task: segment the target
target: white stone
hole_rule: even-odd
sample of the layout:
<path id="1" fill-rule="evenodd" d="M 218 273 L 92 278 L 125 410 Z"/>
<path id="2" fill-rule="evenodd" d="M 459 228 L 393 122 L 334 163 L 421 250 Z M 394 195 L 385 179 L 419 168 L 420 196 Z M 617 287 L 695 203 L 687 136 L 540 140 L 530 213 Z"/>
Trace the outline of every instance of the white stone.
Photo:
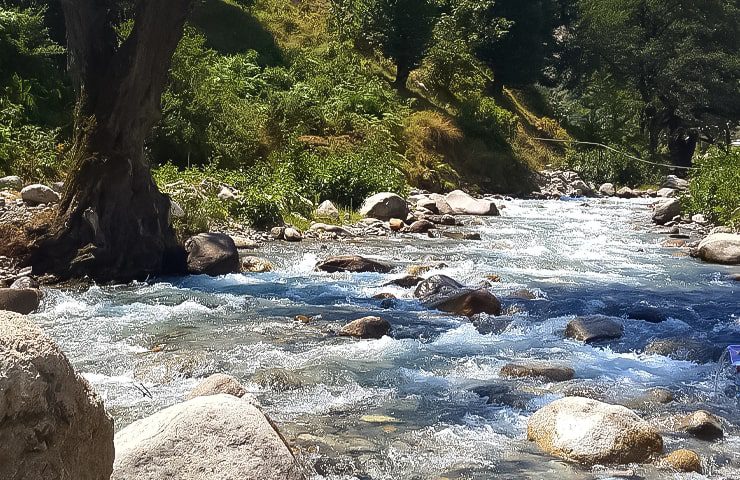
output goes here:
<path id="1" fill-rule="evenodd" d="M 60 196 L 50 188 L 41 184 L 35 184 L 24 187 L 21 191 L 21 197 L 25 203 L 34 206 L 41 204 L 49 204 L 58 202 L 60 200 Z"/>

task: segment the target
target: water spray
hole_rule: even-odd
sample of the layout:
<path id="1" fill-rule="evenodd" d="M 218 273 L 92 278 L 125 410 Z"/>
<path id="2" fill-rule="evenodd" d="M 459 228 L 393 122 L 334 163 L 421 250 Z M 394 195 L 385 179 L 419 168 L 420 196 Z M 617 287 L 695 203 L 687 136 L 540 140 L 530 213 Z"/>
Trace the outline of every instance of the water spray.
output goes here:
<path id="1" fill-rule="evenodd" d="M 739 403 L 740 401 L 740 345 L 729 345 L 719 360 L 718 367 L 715 377 L 714 393 L 716 398 L 720 376 L 725 369 L 725 364 L 729 363 L 731 373 L 734 378 L 734 396 Z"/>

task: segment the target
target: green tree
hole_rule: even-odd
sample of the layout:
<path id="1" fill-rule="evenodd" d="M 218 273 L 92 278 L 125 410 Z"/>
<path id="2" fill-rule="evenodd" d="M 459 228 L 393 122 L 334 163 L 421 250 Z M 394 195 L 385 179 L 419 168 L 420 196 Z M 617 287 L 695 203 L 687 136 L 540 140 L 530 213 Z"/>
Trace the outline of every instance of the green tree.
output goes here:
<path id="1" fill-rule="evenodd" d="M 576 26 L 576 47 L 582 54 L 574 60 L 594 71 L 603 71 L 624 87 L 636 91 L 642 103 L 641 123 L 651 155 L 655 156 L 661 146 L 667 147 L 671 161 L 676 165 L 689 166 L 699 139 L 714 142 L 726 140 L 740 119 L 740 54 L 740 3 L 736 0 L 580 0 L 581 17 Z"/>
<path id="2" fill-rule="evenodd" d="M 438 11 L 436 4 L 433 0 L 373 0 L 368 7 L 364 28 L 364 32 L 370 42 L 381 50 L 385 56 L 393 60 L 397 68 L 395 84 L 400 89 L 405 88 L 409 75 L 414 69 L 418 68 L 429 45 Z"/>

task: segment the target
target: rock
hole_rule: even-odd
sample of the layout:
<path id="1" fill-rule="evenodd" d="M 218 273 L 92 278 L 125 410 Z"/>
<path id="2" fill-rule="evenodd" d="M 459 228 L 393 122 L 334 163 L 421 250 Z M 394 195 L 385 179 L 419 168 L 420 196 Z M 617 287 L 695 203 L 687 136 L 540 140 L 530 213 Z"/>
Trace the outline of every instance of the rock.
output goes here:
<path id="1" fill-rule="evenodd" d="M 299 242 L 303 240 L 303 235 L 298 230 L 294 228 L 289 227 L 284 230 L 284 239 L 289 242 Z"/>
<path id="2" fill-rule="evenodd" d="M 288 446 L 270 421 L 259 408 L 245 400 L 229 395 L 220 394 L 197 397 L 180 404 L 175 405 L 134 423 L 120 431 L 115 437 L 116 456 L 111 480 L 160 480 L 166 478 L 183 480 L 228 479 L 251 480 L 275 479 L 296 480 L 304 478 Z"/>
<path id="3" fill-rule="evenodd" d="M 408 206 L 405 200 L 396 194 L 388 192 L 384 192 L 372 196 L 366 199 L 361 208 L 359 213 L 365 217 L 371 217 L 386 221 L 392 218 L 406 218 L 408 211 Z"/>
<path id="4" fill-rule="evenodd" d="M 611 183 L 603 183 L 599 188 L 599 192 L 601 195 L 608 196 L 610 197 L 615 195 L 616 193 L 614 185 Z"/>
<path id="5" fill-rule="evenodd" d="M 260 246 L 256 241 L 246 237 L 237 235 L 231 236 L 237 249 L 241 250 L 242 249 L 256 249 Z"/>
<path id="6" fill-rule="evenodd" d="M 190 399 L 201 396 L 205 396 L 221 394 L 226 394 L 241 398 L 247 393 L 244 387 L 232 376 L 220 373 L 218 373 L 208 377 L 204 380 L 194 389 L 190 393 L 186 399 Z"/>
<path id="7" fill-rule="evenodd" d="M 680 178 L 674 175 L 668 175 L 662 180 L 661 185 L 662 188 L 670 188 L 676 190 L 687 190 L 689 186 L 688 181 Z"/>
<path id="8" fill-rule="evenodd" d="M 428 232 L 428 231 L 436 228 L 434 224 L 427 220 L 423 219 L 414 222 L 408 227 L 403 231 L 406 233 L 414 233 L 419 234 Z"/>
<path id="9" fill-rule="evenodd" d="M 702 473 L 701 459 L 697 453 L 691 450 L 685 449 L 680 449 L 673 452 L 661 459 L 661 465 L 671 468 L 680 472 L 691 472 Z"/>
<path id="10" fill-rule="evenodd" d="M 183 218 L 185 217 L 185 213 L 181 206 L 176 202 L 174 200 L 170 200 L 170 214 L 172 218 Z"/>
<path id="11" fill-rule="evenodd" d="M 271 262 L 265 259 L 259 257 L 251 256 L 246 256 L 241 259 L 241 271 L 247 273 L 264 273 L 273 271 L 273 266 Z"/>
<path id="12" fill-rule="evenodd" d="M 420 283 L 424 280 L 422 277 L 412 275 L 408 275 L 391 281 L 384 285 L 388 286 L 392 285 L 401 287 L 402 288 L 410 288 L 414 287 Z"/>
<path id="13" fill-rule="evenodd" d="M 428 197 L 424 198 L 416 202 L 416 208 L 422 208 L 428 210 L 434 214 L 440 213 L 439 212 L 436 201 Z"/>
<path id="14" fill-rule="evenodd" d="M 217 195 L 217 199 L 224 201 L 230 201 L 235 199 L 236 197 L 235 193 L 229 188 L 225 186 L 223 186 Z"/>
<path id="15" fill-rule="evenodd" d="M 631 189 L 628 187 L 622 187 L 617 191 L 617 195 L 618 197 L 628 199 L 637 198 L 638 195 Z"/>
<path id="16" fill-rule="evenodd" d="M 552 381 L 565 381 L 573 379 L 575 373 L 573 368 L 555 365 L 534 363 L 528 363 L 526 364 L 508 364 L 503 366 L 500 372 L 501 376 L 512 378 L 522 378 L 526 377 L 543 378 Z"/>
<path id="17" fill-rule="evenodd" d="M 425 307 L 439 310 L 445 312 L 469 317 L 481 313 L 486 313 L 492 315 L 501 315 L 501 305 L 498 299 L 486 289 L 472 289 L 466 287 L 449 277 L 442 275 L 434 275 L 418 285 L 415 291 L 415 295 Z"/>
<path id="18" fill-rule="evenodd" d="M 734 233 L 732 229 L 732 228 L 725 226 L 718 226 L 713 228 L 709 232 L 711 236 L 711 234 L 722 233 L 727 233 L 731 234 Z"/>
<path id="19" fill-rule="evenodd" d="M 675 360 L 679 360 L 690 361 L 700 363 L 706 363 L 714 360 L 718 355 L 720 349 L 708 344 L 703 343 L 683 337 L 675 337 L 677 338 L 658 339 L 651 341 L 644 349 L 645 353 L 665 356 Z"/>
<path id="20" fill-rule="evenodd" d="M 253 376 L 252 381 L 264 388 L 272 390 L 276 392 L 284 392 L 296 390 L 302 388 L 302 382 L 299 376 L 292 371 L 281 368 L 270 368 L 258 371 Z"/>
<path id="21" fill-rule="evenodd" d="M 297 322 L 304 324 L 308 324 L 312 322 L 313 318 L 309 316 L 305 315 L 297 315 L 294 317 L 294 321 Z"/>
<path id="22" fill-rule="evenodd" d="M 534 300 L 538 298 L 538 297 L 535 293 L 531 291 L 526 289 L 520 289 L 513 292 L 508 295 L 511 298 L 519 299 L 524 300 Z"/>
<path id="23" fill-rule="evenodd" d="M 339 336 L 349 336 L 364 339 L 379 339 L 389 334 L 391 326 L 389 322 L 379 317 L 369 316 L 351 322 L 343 327 L 339 332 Z"/>
<path id="24" fill-rule="evenodd" d="M 59 181 L 57 182 L 53 182 L 50 186 L 53 190 L 61 195 L 63 193 L 65 185 L 64 182 Z"/>
<path id="25" fill-rule="evenodd" d="M 34 289 L 4 288 L 0 288 L 0 311 L 6 311 L 13 312 L 25 315 L 33 312 L 39 308 L 41 295 L 39 291 Z"/>
<path id="26" fill-rule="evenodd" d="M 316 265 L 316 269 L 330 273 L 341 272 L 363 273 L 364 272 L 387 273 L 392 270 L 392 266 L 378 261 L 358 256 L 346 256 L 340 256 L 330 257 Z"/>
<path id="27" fill-rule="evenodd" d="M 20 190 L 23 186 L 23 181 L 20 177 L 16 176 L 8 176 L 0 178 L 0 190 L 11 190 L 16 191 Z"/>
<path id="28" fill-rule="evenodd" d="M 494 202 L 487 200 L 479 200 L 472 197 L 466 193 L 460 190 L 456 190 L 446 195 L 445 199 L 451 210 L 449 213 L 455 215 L 471 215 L 494 216 L 498 216 L 499 212 Z"/>
<path id="29" fill-rule="evenodd" d="M 722 427 L 722 421 L 716 416 L 704 410 L 699 410 L 684 416 L 677 419 L 679 430 L 686 432 L 698 438 L 705 440 L 714 440 L 722 438 L 725 435 Z"/>
<path id="30" fill-rule="evenodd" d="M 591 315 L 593 316 L 578 317 L 570 321 L 567 326 L 565 332 L 566 337 L 571 338 L 589 343 L 604 340 L 621 338 L 624 328 L 621 321 L 602 315 Z"/>
<path id="31" fill-rule="evenodd" d="M 580 397 L 565 397 L 551 403 L 535 412 L 528 421 L 527 435 L 528 440 L 536 442 L 541 449 L 549 454 L 568 460 L 588 465 L 603 464 L 621 464 L 646 462 L 654 455 L 662 452 L 663 441 L 657 430 L 627 408 Z"/>
<path id="32" fill-rule="evenodd" d="M 34 184 L 25 187 L 20 191 L 22 200 L 27 204 L 31 206 L 35 206 L 41 204 L 50 204 L 58 202 L 60 200 L 60 196 L 49 187 L 39 184 Z"/>
<path id="33" fill-rule="evenodd" d="M 427 273 L 432 270 L 446 268 L 448 265 L 442 262 L 437 263 L 418 265 L 410 265 L 406 270 L 410 275 L 417 276 L 423 275 Z"/>
<path id="34" fill-rule="evenodd" d="M 681 205 L 680 200 L 674 198 L 665 200 L 656 204 L 655 203 L 652 221 L 659 225 L 663 225 L 672 220 L 676 216 L 681 214 Z"/>
<path id="35" fill-rule="evenodd" d="M 320 204 L 316 211 L 316 217 L 321 218 L 335 220 L 339 220 L 340 213 L 336 206 L 331 202 L 331 201 L 327 200 Z"/>
<path id="36" fill-rule="evenodd" d="M 240 268 L 239 255 L 235 244 L 231 237 L 222 233 L 203 233 L 194 236 L 187 240 L 185 247 L 188 255 L 187 259 L 188 271 L 192 274 L 203 274 L 214 276 L 240 272 Z"/>
<path id="37" fill-rule="evenodd" d="M 332 233 L 338 235 L 349 237 L 353 235 L 350 231 L 340 226 L 334 225 L 329 225 L 322 223 L 313 223 L 309 229 L 310 231 L 315 232 L 319 232 L 323 231 L 328 233 Z"/>
<path id="38" fill-rule="evenodd" d="M 458 240 L 465 240 L 480 241 L 481 237 L 480 233 L 476 232 L 471 232 L 449 231 L 443 231 L 442 234 L 443 237 Z"/>
<path id="39" fill-rule="evenodd" d="M 656 196 L 658 197 L 665 198 L 671 198 L 675 197 L 676 194 L 676 190 L 671 188 L 661 188 L 656 192 Z"/>
<path id="40" fill-rule="evenodd" d="M 284 227 L 274 227 L 270 230 L 270 234 L 274 239 L 279 240 L 280 240 L 284 239 L 284 235 L 286 228 Z"/>
<path id="41" fill-rule="evenodd" d="M 391 231 L 393 231 L 397 232 L 401 230 L 405 227 L 405 225 L 404 221 L 397 218 L 393 218 L 389 220 L 389 227 Z"/>
<path id="42" fill-rule="evenodd" d="M 628 318 L 645 321 L 651 323 L 660 323 L 668 319 L 667 315 L 663 311 L 658 308 L 647 305 L 640 305 L 638 304 L 629 309 L 627 313 Z"/>
<path id="43" fill-rule="evenodd" d="M 9 288 L 14 289 L 20 289 L 22 290 L 27 289 L 31 289 L 35 290 L 39 288 L 39 282 L 32 278 L 28 276 L 23 276 L 18 278 L 11 284 Z"/>
<path id="44" fill-rule="evenodd" d="M 0 478 L 11 480 L 107 480 L 111 474 L 114 456 L 113 433 L 113 420 L 105 411 L 102 401 L 85 379 L 76 374 L 65 355 L 39 328 L 26 318 L 16 313 L 0 312 Z"/>
<path id="45" fill-rule="evenodd" d="M 706 237 L 701 241 L 693 254 L 706 262 L 713 263 L 736 265 L 740 264 L 740 234 L 722 233 L 716 233 Z"/>
<path id="46" fill-rule="evenodd" d="M 696 214 L 691 217 L 692 222 L 693 222 L 700 225 L 706 225 L 709 223 L 705 216 L 702 214 Z"/>

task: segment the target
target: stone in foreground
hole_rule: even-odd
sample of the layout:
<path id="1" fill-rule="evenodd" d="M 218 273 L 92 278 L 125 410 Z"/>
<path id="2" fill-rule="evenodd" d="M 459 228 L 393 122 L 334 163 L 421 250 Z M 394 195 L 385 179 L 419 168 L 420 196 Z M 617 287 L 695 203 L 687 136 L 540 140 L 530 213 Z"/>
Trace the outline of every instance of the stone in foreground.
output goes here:
<path id="1" fill-rule="evenodd" d="M 740 264 L 740 234 L 722 233 L 716 233 L 708 236 L 700 242 L 694 254 L 705 262 L 714 263 L 736 265 Z"/>
<path id="2" fill-rule="evenodd" d="M 194 389 L 190 393 L 187 398 L 190 399 L 201 396 L 205 396 L 221 394 L 226 394 L 241 398 L 247 393 L 244 387 L 239 383 L 237 379 L 232 376 L 221 373 L 217 373 L 210 376 L 204 380 Z"/>
<path id="3" fill-rule="evenodd" d="M 35 289 L 25 288 L 0 288 L 0 310 L 9 311 L 25 315 L 29 314 L 38 309 L 40 302 L 41 295 L 39 291 Z"/>
<path id="4" fill-rule="evenodd" d="M 359 212 L 362 216 L 380 219 L 380 220 L 387 221 L 393 218 L 406 218 L 408 214 L 408 206 L 406 200 L 394 193 L 388 192 L 384 192 L 372 196 L 366 199 Z"/>
<path id="5" fill-rule="evenodd" d="M 27 204 L 33 206 L 41 204 L 49 204 L 58 202 L 60 200 L 60 196 L 53 190 L 51 188 L 41 184 L 34 184 L 26 187 L 21 190 L 21 199 Z"/>
<path id="6" fill-rule="evenodd" d="M 269 419 L 254 404 L 230 395 L 220 394 L 198 397 L 173 406 L 132 424 L 119 432 L 115 437 L 116 454 L 112 480 L 158 480 L 169 478 L 180 480 L 200 480 L 223 479 L 254 480 L 274 479 L 295 480 L 304 478 L 290 450 Z"/>
<path id="7" fill-rule="evenodd" d="M 188 255 L 187 260 L 188 271 L 192 274 L 202 274 L 214 276 L 240 272 L 240 264 L 238 251 L 233 239 L 228 235 L 220 233 L 203 233 L 192 237 L 186 242 L 185 247 Z"/>
<path id="8" fill-rule="evenodd" d="M 619 338 L 623 335 L 624 328 L 621 321 L 602 315 L 591 315 L 593 316 L 579 317 L 572 320 L 566 325 L 565 336 L 577 340 L 583 341 L 587 343 Z"/>
<path id="9" fill-rule="evenodd" d="M 369 316 L 351 322 L 343 327 L 339 332 L 339 336 L 349 336 L 364 339 L 379 339 L 389 334 L 391 326 L 389 322 L 379 317 Z"/>
<path id="10" fill-rule="evenodd" d="M 378 261 L 354 255 L 355 256 L 340 256 L 330 257 L 323 261 L 317 264 L 316 269 L 330 273 L 342 272 L 361 273 L 368 272 L 383 273 L 387 273 L 392 270 L 393 266 Z"/>
<path id="11" fill-rule="evenodd" d="M 546 453 L 568 460 L 588 465 L 603 464 L 622 464 L 648 461 L 653 456 L 662 452 L 663 441 L 656 429 L 625 407 L 613 405 L 581 397 L 567 397 L 555 401 L 535 412 L 529 419 L 527 431 L 528 440 L 535 442 Z"/>
<path id="12" fill-rule="evenodd" d="M 698 438 L 709 441 L 719 439 L 723 437 L 724 433 L 721 420 L 716 416 L 704 410 L 699 410 L 678 419 L 679 429 L 693 435 Z"/>
<path id="13" fill-rule="evenodd" d="M 659 202 L 654 205 L 654 212 L 652 218 L 653 222 L 659 225 L 664 225 L 673 220 L 673 218 L 681 214 L 681 203 L 679 199 L 673 198 Z"/>
<path id="14" fill-rule="evenodd" d="M 450 214 L 457 215 L 469 215 L 492 216 L 498 216 L 499 212 L 494 202 L 487 200 L 482 200 L 476 199 L 461 190 L 456 190 L 446 195 L 445 199 L 451 210 Z"/>
<path id="15" fill-rule="evenodd" d="M 574 378 L 575 373 L 573 369 L 569 367 L 536 363 L 529 363 L 525 364 L 508 364 L 503 366 L 499 374 L 504 377 L 515 378 L 523 378 L 527 377 L 536 378 L 543 378 L 547 380 L 560 382 L 570 380 Z"/>
<path id="16" fill-rule="evenodd" d="M 64 354 L 37 326 L 21 315 L 8 312 L 0 312 L 0 478 L 11 480 L 108 480 L 111 474 L 114 454 L 113 445 L 113 421 L 105 411 L 102 401 L 87 382 L 76 374 Z"/>
<path id="17" fill-rule="evenodd" d="M 672 452 L 661 460 L 661 464 L 680 472 L 691 472 L 702 473 L 701 459 L 697 453 L 691 450 L 683 449 Z"/>

